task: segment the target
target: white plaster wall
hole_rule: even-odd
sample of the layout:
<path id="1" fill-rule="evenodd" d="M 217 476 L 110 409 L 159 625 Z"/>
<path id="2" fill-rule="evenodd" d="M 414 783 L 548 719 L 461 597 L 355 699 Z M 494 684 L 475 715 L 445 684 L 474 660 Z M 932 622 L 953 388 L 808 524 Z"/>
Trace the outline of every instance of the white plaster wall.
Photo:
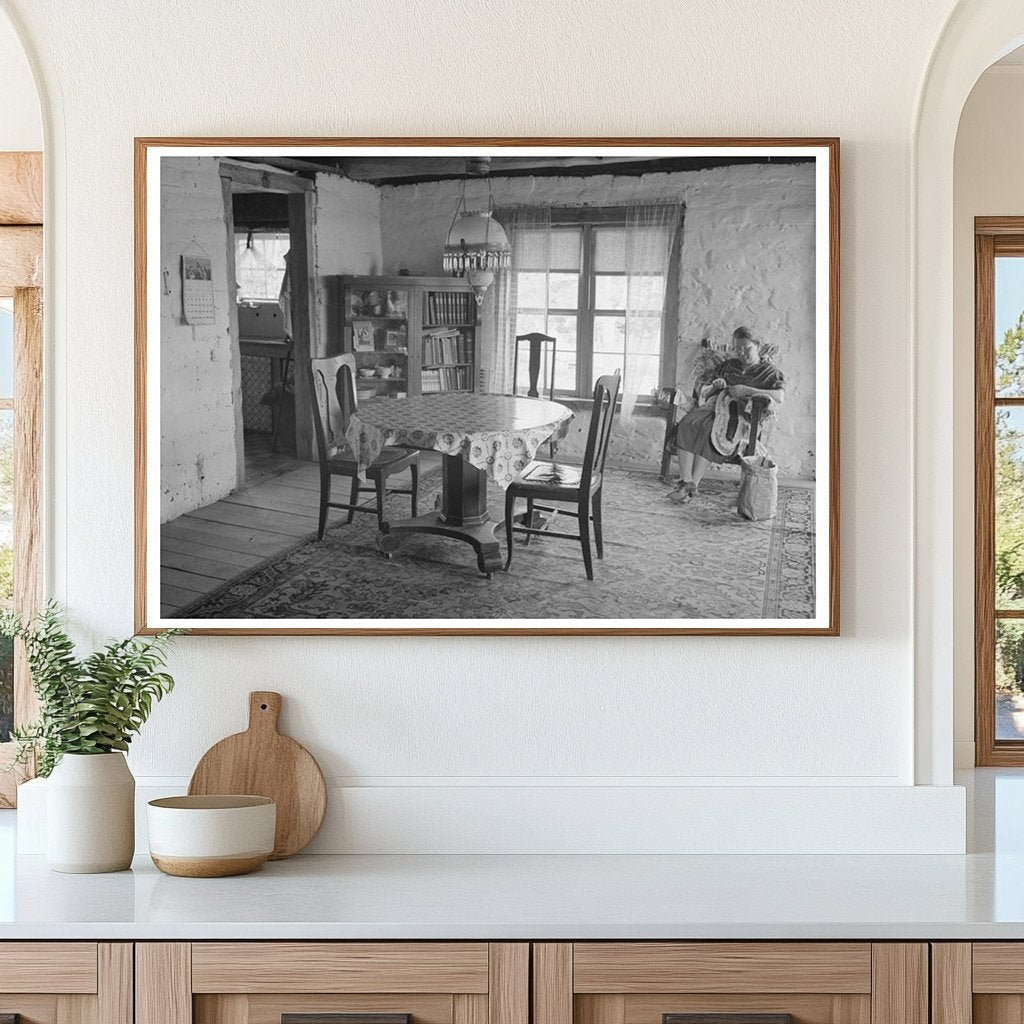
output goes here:
<path id="1" fill-rule="evenodd" d="M 746 638 L 501 639 L 183 638 L 172 663 L 180 685 L 135 746 L 130 760 L 140 775 L 182 778 L 211 740 L 239 726 L 245 691 L 260 686 L 283 689 L 290 699 L 284 725 L 307 740 L 329 775 L 384 789 L 401 774 L 423 787 L 514 779 L 529 790 L 556 780 L 570 787 L 633 779 L 641 784 L 850 786 L 909 785 L 913 780 L 910 376 L 908 159 L 915 101 L 927 59 L 949 6 L 946 0 L 828 6 L 809 0 L 722 0 L 696 21 L 686 5 L 656 0 L 634 9 L 600 2 L 539 4 L 512 0 L 481 17 L 461 0 L 408 0 L 382 33 L 378 5 L 362 0 L 339 7 L 296 0 L 283 18 L 277 3 L 150 5 L 9 0 L 39 58 L 55 124 L 48 212 L 53 233 L 50 306 L 53 568 L 48 587 L 66 604 L 83 639 L 131 630 L 132 500 L 132 136 L 158 134 L 506 134 L 739 135 L 836 134 L 843 138 L 843 635 L 839 640 Z M 474 46 L 450 50 L 452 23 L 472 27 Z M 129 58 L 97 60 L 115 36 Z M 864 829 L 892 836 L 891 819 L 881 815 Z M 704 831 L 715 828 L 713 801 L 699 819 Z M 546 75 L 523 75 L 524 55 Z M 344 68 L 337 61 L 337 39 L 347 41 Z"/>
<path id="2" fill-rule="evenodd" d="M 373 185 L 344 179 L 336 175 L 318 174 L 316 178 L 316 200 L 314 220 L 315 261 L 317 278 L 316 295 L 318 318 L 318 349 L 323 355 L 341 351 L 338 339 L 329 338 L 330 326 L 323 278 L 328 275 L 353 274 L 381 274 L 382 264 L 379 190 Z"/>
<path id="3" fill-rule="evenodd" d="M 988 215 L 1024 215 L 1024 182 L 1020 170 L 1024 165 L 1024 66 L 1003 66 L 988 70 L 980 77 L 965 105 L 957 136 L 954 169 L 955 208 L 954 217 L 954 399 L 953 403 L 954 541 L 954 733 L 956 764 L 960 768 L 974 765 L 974 362 L 974 217 Z"/>
<path id="4" fill-rule="evenodd" d="M 218 161 L 212 158 L 163 158 L 161 174 L 161 273 L 168 286 L 161 289 L 161 339 L 160 352 L 162 389 L 161 414 L 161 519 L 162 523 L 221 498 L 239 484 L 234 393 L 239 387 L 237 357 L 229 326 L 229 304 L 235 301 L 235 287 L 228 282 L 226 221 Z M 183 253 L 208 256 L 212 263 L 214 318 L 212 324 L 190 325 L 183 318 L 180 259 Z"/>
<path id="5" fill-rule="evenodd" d="M 498 178 L 491 181 L 495 206 L 546 205 L 622 206 L 633 202 L 684 201 L 687 205 L 681 257 L 678 309 L 679 367 L 687 367 L 690 354 L 704 336 L 723 346 L 737 326 L 746 325 L 761 337 L 780 346 L 778 362 L 787 379 L 787 400 L 772 430 L 771 451 L 786 477 L 814 478 L 814 169 L 812 165 L 778 165 L 770 167 L 735 166 L 672 174 L 654 173 L 638 177 L 602 175 L 585 178 L 542 177 Z M 462 190 L 459 181 L 382 188 L 381 202 L 384 262 L 390 273 L 403 266 L 430 274 L 442 274 L 440 240 L 445 237 Z M 649 456 L 659 463 L 662 432 L 646 418 L 629 423 L 618 421 L 610 457 Z M 689 390 L 692 379 L 679 377 Z"/>

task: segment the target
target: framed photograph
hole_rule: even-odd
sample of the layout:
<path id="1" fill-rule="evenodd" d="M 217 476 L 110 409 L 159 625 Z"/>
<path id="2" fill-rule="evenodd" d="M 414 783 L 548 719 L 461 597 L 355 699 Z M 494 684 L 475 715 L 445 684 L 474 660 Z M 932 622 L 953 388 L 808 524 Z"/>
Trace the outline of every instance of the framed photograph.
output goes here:
<path id="1" fill-rule="evenodd" d="M 354 351 L 374 351 L 374 331 L 373 324 L 368 321 L 354 321 L 352 325 L 353 341 L 353 347 Z"/>
<path id="2" fill-rule="evenodd" d="M 837 139 L 148 138 L 136 140 L 136 626 L 143 634 L 174 626 L 200 633 L 711 635 L 839 634 L 839 143 Z M 375 323 L 381 317 L 385 351 L 408 351 L 395 387 L 369 386 L 374 367 L 350 367 L 342 340 L 348 319 L 354 352 L 373 351 Z M 236 297 L 242 284 L 280 307 L 283 337 L 253 339 L 240 332 Z M 182 277 L 210 291 L 212 309 L 185 323 L 180 299 L 162 285 L 181 261 Z M 189 278 L 182 256 L 193 245 L 209 257 L 208 277 Z M 262 189 L 281 207 L 280 231 L 266 231 Z M 342 275 L 325 227 L 350 241 Z M 357 402 L 349 409 L 343 383 L 353 371 Z"/>

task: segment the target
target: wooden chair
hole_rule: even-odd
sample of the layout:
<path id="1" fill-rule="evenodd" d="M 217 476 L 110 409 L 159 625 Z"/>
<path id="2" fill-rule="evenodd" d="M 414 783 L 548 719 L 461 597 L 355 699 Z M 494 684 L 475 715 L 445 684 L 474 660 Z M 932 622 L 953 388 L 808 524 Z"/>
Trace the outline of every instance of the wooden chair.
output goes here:
<path id="1" fill-rule="evenodd" d="M 355 357 L 351 354 L 331 357 L 312 359 L 310 380 L 312 405 L 316 412 L 314 422 L 320 473 L 320 498 L 318 540 L 323 540 L 329 508 L 348 510 L 347 523 L 351 523 L 356 512 L 376 512 L 379 529 L 383 525 L 384 501 L 387 493 L 411 495 L 412 517 L 417 516 L 419 452 L 386 446 L 365 472 L 373 487 L 360 484 L 357 460 L 344 438 L 350 414 L 357 406 L 355 387 Z M 349 503 L 331 502 L 331 483 L 334 476 L 348 477 L 352 480 Z M 387 489 L 387 478 L 406 469 L 410 469 L 411 485 L 409 489 Z M 372 491 L 376 496 L 375 504 L 359 504 L 359 494 Z"/>
<path id="2" fill-rule="evenodd" d="M 516 356 L 513 371 L 513 394 L 517 393 L 517 382 L 519 362 L 519 343 L 526 340 L 529 344 L 528 367 L 528 384 L 527 397 L 539 397 L 538 386 L 543 346 L 550 344 L 551 353 L 549 393 L 548 398 L 554 401 L 555 379 L 555 362 L 557 343 L 556 338 L 539 332 L 533 332 L 515 336 Z"/>
<path id="3" fill-rule="evenodd" d="M 581 545 L 587 579 L 593 580 L 590 527 L 592 521 L 597 558 L 603 559 L 603 542 L 601 504 L 604 467 L 621 381 L 620 370 L 614 374 L 600 377 L 595 385 L 590 424 L 582 466 L 532 461 L 507 489 L 505 522 L 508 553 L 505 570 L 510 570 L 513 554 L 513 536 L 517 533 L 525 535 L 528 544 L 530 536 L 541 534 L 548 537 L 577 540 Z M 559 513 L 577 518 L 579 534 L 564 533 L 535 527 L 534 511 Z M 514 518 L 514 504 L 518 497 L 525 497 L 527 504 L 523 525 L 517 525 Z M 544 504 L 537 504 L 538 500 L 576 503 L 575 511 Z"/>

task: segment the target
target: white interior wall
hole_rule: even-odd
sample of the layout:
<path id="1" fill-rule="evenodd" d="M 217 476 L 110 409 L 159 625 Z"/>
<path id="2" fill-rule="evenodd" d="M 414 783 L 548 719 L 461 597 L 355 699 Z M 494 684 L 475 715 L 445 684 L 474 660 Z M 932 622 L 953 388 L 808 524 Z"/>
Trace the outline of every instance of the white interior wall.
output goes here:
<path id="1" fill-rule="evenodd" d="M 0 10 L 0 151 L 40 151 L 43 147 L 43 134 L 37 90 L 24 48 L 4 15 Z"/>
<path id="2" fill-rule="evenodd" d="M 992 67 L 981 76 L 966 102 L 957 135 L 954 169 L 954 398 L 952 408 L 954 449 L 953 453 L 954 493 L 954 733 L 957 767 L 973 767 L 975 754 L 974 733 L 974 341 L 974 217 L 988 215 L 1024 215 L 1024 182 L 1020 170 L 1024 165 L 1024 65 Z"/>
<path id="3" fill-rule="evenodd" d="M 290 699 L 284 726 L 306 739 L 333 778 L 371 796 L 414 782 L 422 800 L 437 790 L 457 801 L 461 786 L 518 784 L 540 814 L 551 782 L 580 793 L 629 779 L 678 793 L 688 787 L 782 784 L 773 811 L 808 815 L 804 796 L 830 786 L 829 807 L 866 797 L 863 840 L 893 835 L 883 785 L 905 789 L 913 780 L 913 712 L 910 457 L 910 366 L 909 139 L 923 70 L 948 9 L 945 0 L 845 7 L 774 0 L 757 8 L 731 0 L 697 23 L 670 0 L 655 0 L 636 18 L 599 3 L 538 6 L 519 0 L 474 23 L 475 48 L 449 53 L 450 23 L 463 15 L 455 0 L 412 0 L 382 37 L 378 7 L 366 0 L 338 9 L 305 1 L 286 22 L 268 0 L 245 4 L 138 8 L 124 0 L 104 5 L 13 2 L 54 100 L 54 157 L 48 208 L 52 251 L 49 337 L 56 360 L 50 428 L 54 449 L 54 570 L 50 583 L 86 641 L 131 630 L 131 349 L 131 137 L 156 134 L 524 134 L 750 135 L 835 134 L 843 138 L 843 637 L 837 640 L 657 638 L 599 640 L 497 639 L 184 638 L 173 660 L 179 690 L 157 712 L 130 759 L 139 775 L 181 780 L 209 741 L 240 724 L 245 691 L 257 686 L 282 688 Z M 95 62 L 116 35 L 146 60 Z M 274 70 L 263 102 L 254 102 L 252 68 L 263 60 Z M 712 832 L 727 803 L 710 801 L 697 821 Z M 955 828 L 956 802 L 943 802 L 927 818 Z M 213 41 L 245 38 L 245 59 L 234 59 Z M 523 78 L 519 52 L 551 73 Z M 347 39 L 345 75 L 337 71 L 337 38 Z M 103 403 L 65 401 L 71 392 L 105 396 Z M 902 818 L 908 842 L 919 835 L 917 822 Z M 416 85 L 394 70 L 416 67 Z M 828 840 L 804 833 L 808 850 Z M 511 838 L 516 821 L 494 820 Z"/>
<path id="4" fill-rule="evenodd" d="M 161 179 L 160 255 L 162 288 L 160 294 L 160 378 L 168 383 L 160 403 L 161 442 L 161 523 L 221 499 L 242 482 L 238 453 L 241 438 L 235 410 L 240 408 L 241 390 L 238 348 L 229 327 L 230 305 L 236 301 L 236 287 L 228 278 L 228 245 L 225 208 L 218 160 L 202 157 L 169 157 L 162 160 Z M 188 324 L 183 315 L 181 256 L 185 254 L 208 258 L 211 263 L 214 312 L 210 324 Z"/>
<path id="5" fill-rule="evenodd" d="M 786 402 L 772 428 L 770 448 L 785 477 L 814 478 L 815 348 L 814 271 L 814 169 L 812 165 L 779 165 L 771 168 L 736 166 L 670 174 L 650 173 L 642 176 L 540 177 L 495 178 L 490 182 L 494 201 L 498 208 L 531 205 L 572 206 L 611 206 L 672 200 L 686 203 L 678 303 L 678 381 L 687 392 L 692 385 L 692 356 L 704 336 L 724 347 L 736 326 L 745 325 L 779 349 L 778 364 L 787 378 Z M 441 249 L 463 186 L 459 180 L 382 188 L 381 203 L 385 267 L 393 273 L 403 266 L 430 274 L 442 274 Z M 618 421 L 610 457 L 660 460 L 664 424 L 640 419 L 630 424 Z M 586 417 L 578 417 L 562 452 L 581 451 L 585 443 Z M 471 182 L 467 193 L 471 206 L 483 197 L 484 185 Z"/>

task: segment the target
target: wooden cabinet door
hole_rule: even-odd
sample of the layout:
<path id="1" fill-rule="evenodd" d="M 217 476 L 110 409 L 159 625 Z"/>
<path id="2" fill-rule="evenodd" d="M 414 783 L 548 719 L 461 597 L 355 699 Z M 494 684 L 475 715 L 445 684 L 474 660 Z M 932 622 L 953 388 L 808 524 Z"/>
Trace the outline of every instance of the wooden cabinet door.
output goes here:
<path id="1" fill-rule="evenodd" d="M 928 952 L 926 944 L 739 942 L 612 942 L 604 943 L 537 943 L 533 951 L 533 1024 L 928 1024 Z"/>
<path id="2" fill-rule="evenodd" d="M 129 943 L 61 942 L 0 942 L 0 1017 L 25 1024 L 132 1024 L 132 947 Z"/>
<path id="3" fill-rule="evenodd" d="M 136 1024 L 406 1024 L 529 1024 L 529 946 L 524 943 L 420 942 L 387 943 L 217 942 L 209 943 L 140 943 L 136 949 Z"/>
<path id="4" fill-rule="evenodd" d="M 1024 1018 L 1024 942 L 977 942 L 973 943 L 932 943 L 932 1000 L 934 1024 L 1019 1024 Z"/>

